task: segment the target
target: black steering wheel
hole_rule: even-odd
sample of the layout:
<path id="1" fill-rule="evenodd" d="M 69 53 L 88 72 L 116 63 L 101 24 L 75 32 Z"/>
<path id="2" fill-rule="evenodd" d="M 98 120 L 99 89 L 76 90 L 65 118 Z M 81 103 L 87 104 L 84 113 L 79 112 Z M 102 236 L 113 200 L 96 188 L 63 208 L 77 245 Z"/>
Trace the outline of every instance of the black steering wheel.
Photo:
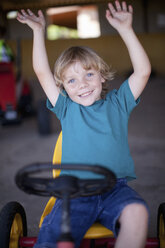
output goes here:
<path id="1" fill-rule="evenodd" d="M 37 164 L 32 164 L 25 167 L 18 171 L 15 178 L 16 183 L 19 188 L 27 193 L 31 194 L 35 194 L 43 196 L 54 196 L 58 198 L 62 198 L 64 194 L 68 194 L 70 198 L 85 196 L 89 196 L 103 193 L 112 189 L 116 182 L 116 177 L 114 173 L 108 169 L 98 165 L 92 166 L 81 164 L 65 164 L 39 163 L 35 163 Z M 52 170 L 56 170 L 54 169 L 61 170 L 68 170 L 89 171 L 101 175 L 102 177 L 98 179 L 82 179 L 72 176 L 66 175 L 62 175 L 56 178 L 52 178 Z M 51 176 L 46 175 L 50 171 Z M 40 173 L 44 173 L 44 175 L 40 176 Z"/>

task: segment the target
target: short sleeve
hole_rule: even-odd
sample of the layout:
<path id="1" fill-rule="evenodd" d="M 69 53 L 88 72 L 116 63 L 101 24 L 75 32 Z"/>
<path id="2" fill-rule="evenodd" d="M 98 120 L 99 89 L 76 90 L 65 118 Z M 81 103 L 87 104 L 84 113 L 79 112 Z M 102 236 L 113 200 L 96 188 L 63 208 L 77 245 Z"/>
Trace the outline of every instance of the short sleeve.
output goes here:
<path id="1" fill-rule="evenodd" d="M 66 113 L 68 104 L 69 104 L 69 97 L 65 96 L 67 95 L 59 94 L 59 96 L 55 105 L 54 107 L 49 100 L 50 99 L 47 99 L 47 103 L 46 104 L 48 109 L 54 113 L 55 115 L 56 113 L 56 115 L 59 120 L 63 119 Z"/>
<path id="2" fill-rule="evenodd" d="M 128 80 L 129 79 L 125 80 L 118 90 L 114 90 L 108 94 L 107 98 L 111 98 L 112 102 L 117 104 L 121 109 L 129 115 L 135 107 L 136 107 L 140 100 L 140 98 L 139 98 L 136 100 L 135 100 L 129 85 Z"/>

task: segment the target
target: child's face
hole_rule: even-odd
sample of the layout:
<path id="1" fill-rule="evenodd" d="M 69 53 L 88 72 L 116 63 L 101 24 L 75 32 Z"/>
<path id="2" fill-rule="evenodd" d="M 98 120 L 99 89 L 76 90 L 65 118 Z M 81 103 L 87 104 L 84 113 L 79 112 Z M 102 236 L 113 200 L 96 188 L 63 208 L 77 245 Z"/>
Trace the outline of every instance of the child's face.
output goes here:
<path id="1" fill-rule="evenodd" d="M 76 62 L 72 64 L 65 70 L 63 77 L 64 76 L 63 86 L 69 96 L 72 100 L 73 101 L 84 106 L 89 106 L 93 104 L 97 100 L 101 99 L 102 85 L 102 84 L 105 80 L 101 77 L 100 72 L 99 72 L 92 68 L 88 70 L 85 70 L 80 62 Z"/>

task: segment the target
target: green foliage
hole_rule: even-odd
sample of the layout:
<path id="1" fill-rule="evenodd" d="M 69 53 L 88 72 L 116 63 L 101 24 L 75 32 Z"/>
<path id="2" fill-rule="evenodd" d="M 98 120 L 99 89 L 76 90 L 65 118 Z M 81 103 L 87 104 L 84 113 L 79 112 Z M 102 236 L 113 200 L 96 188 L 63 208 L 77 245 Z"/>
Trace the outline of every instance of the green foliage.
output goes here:
<path id="1" fill-rule="evenodd" d="M 72 39 L 78 38 L 78 33 L 76 29 L 72 29 L 65 27 L 54 25 L 49 25 L 47 29 L 47 36 L 49 40 L 66 39 L 67 39 L 74 38 Z"/>

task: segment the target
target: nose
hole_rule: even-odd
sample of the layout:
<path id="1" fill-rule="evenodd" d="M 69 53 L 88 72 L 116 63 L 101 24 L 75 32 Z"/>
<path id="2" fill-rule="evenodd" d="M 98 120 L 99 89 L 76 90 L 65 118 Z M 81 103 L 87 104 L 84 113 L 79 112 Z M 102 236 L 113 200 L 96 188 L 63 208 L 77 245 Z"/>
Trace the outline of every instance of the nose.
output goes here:
<path id="1" fill-rule="evenodd" d="M 80 87 L 79 85 L 80 89 L 83 89 L 87 87 L 88 85 L 88 84 L 87 80 L 83 77 L 84 78 L 80 79 L 79 84 L 80 82 Z"/>

